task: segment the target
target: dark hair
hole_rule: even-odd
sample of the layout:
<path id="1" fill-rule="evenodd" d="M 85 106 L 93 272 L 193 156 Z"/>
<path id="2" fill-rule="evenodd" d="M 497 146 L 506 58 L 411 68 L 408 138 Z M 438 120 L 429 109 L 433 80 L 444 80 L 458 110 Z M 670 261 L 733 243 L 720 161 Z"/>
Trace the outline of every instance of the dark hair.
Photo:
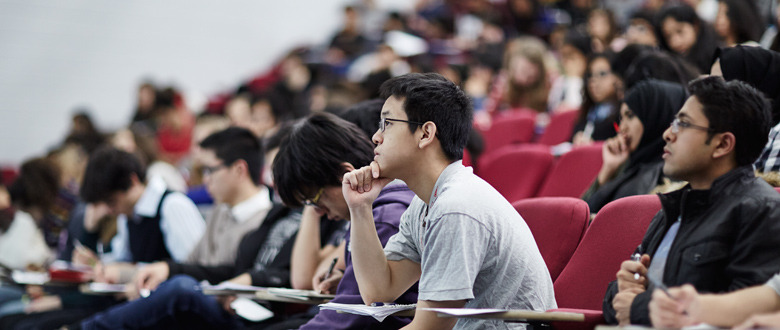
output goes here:
<path id="1" fill-rule="evenodd" d="M 385 101 L 381 99 L 371 99 L 373 100 L 364 101 L 354 105 L 341 114 L 340 117 L 358 126 L 366 135 L 370 139 L 377 131 L 379 127 L 379 122 L 381 119 L 381 112 Z"/>
<path id="2" fill-rule="evenodd" d="M 85 172 L 80 192 L 82 199 L 88 203 L 106 202 L 115 192 L 122 192 L 126 191 L 130 188 L 132 183 L 131 178 L 135 174 L 140 182 L 145 182 L 145 170 L 141 165 L 137 157 L 131 154 L 112 147 L 105 147 L 95 151 L 90 157 Z"/>
<path id="3" fill-rule="evenodd" d="M 650 51 L 642 54 L 635 59 L 626 71 L 624 85 L 627 90 L 642 81 L 649 79 L 654 79 L 676 83 L 680 84 L 684 86 L 693 79 L 697 78 L 698 74 L 694 68 L 680 58 L 669 53 L 657 51 Z"/>
<path id="4" fill-rule="evenodd" d="M 592 40 L 590 36 L 584 33 L 577 29 L 571 29 L 566 32 L 563 44 L 566 45 L 570 45 L 580 51 L 585 58 L 586 58 L 592 54 Z"/>
<path id="5" fill-rule="evenodd" d="M 200 143 L 200 147 L 204 149 L 212 150 L 219 159 L 228 167 L 240 159 L 245 161 L 251 178 L 255 185 L 259 185 L 261 181 L 261 173 L 263 166 L 263 159 L 259 140 L 248 130 L 240 127 L 231 127 L 226 129 L 212 134 L 207 137 Z"/>
<path id="6" fill-rule="evenodd" d="M 59 192 L 60 184 L 60 170 L 54 162 L 45 158 L 35 158 L 25 162 L 20 169 L 19 176 L 16 178 L 8 189 L 9 193 L 14 204 L 23 209 L 30 207 L 38 207 L 44 210 L 50 210 L 54 204 Z"/>
<path id="7" fill-rule="evenodd" d="M 709 127 L 718 133 L 727 132 L 733 133 L 737 142 L 735 149 L 735 158 L 738 165 L 743 166 L 752 164 L 759 156 L 767 142 L 771 123 L 771 114 L 769 101 L 764 97 L 762 93 L 746 83 L 735 80 L 727 82 L 720 76 L 709 76 L 692 81 L 689 86 L 690 93 L 702 104 L 702 111 L 710 123 Z"/>
<path id="8" fill-rule="evenodd" d="M 403 107 L 409 121 L 424 123 L 431 120 L 437 127 L 437 137 L 447 158 L 454 161 L 461 159 L 472 127 L 473 113 L 471 101 L 467 95 L 452 82 L 437 73 L 412 73 L 393 78 L 384 83 L 381 88 L 381 98 L 386 99 L 392 96 L 403 100 Z M 410 131 L 415 132 L 419 125 L 409 124 Z"/>
<path id="9" fill-rule="evenodd" d="M 597 104 L 593 100 L 588 89 L 588 81 L 591 73 L 590 70 L 591 64 L 598 59 L 603 58 L 610 64 L 610 69 L 614 56 L 612 53 L 607 52 L 605 53 L 594 53 L 589 57 L 586 65 L 585 74 L 583 77 L 583 89 L 582 93 L 583 99 L 578 120 L 578 122 L 586 122 L 588 112 Z M 617 98 L 617 89 L 616 91 L 616 96 L 611 100 L 606 100 L 603 102 L 611 102 L 613 105 L 613 111 L 616 115 L 619 108 L 620 108 L 619 101 Z"/>
<path id="10" fill-rule="evenodd" d="M 286 122 L 282 122 L 277 130 L 272 136 L 266 137 L 262 139 L 263 152 L 266 153 L 269 151 L 280 147 L 283 142 L 285 138 L 287 138 L 292 130 L 293 122 L 287 121 Z"/>
<path id="11" fill-rule="evenodd" d="M 718 46 L 718 41 L 715 33 L 712 27 L 707 22 L 702 20 L 693 8 L 684 4 L 668 7 L 660 12 L 656 21 L 656 29 L 660 44 L 663 49 L 673 52 L 669 47 L 663 33 L 662 26 L 665 19 L 671 17 L 676 21 L 693 25 L 698 31 L 696 41 L 684 57 L 698 68 L 701 73 L 709 72 L 711 65 L 713 55 Z"/>
<path id="12" fill-rule="evenodd" d="M 750 41 L 759 41 L 764 31 L 764 25 L 756 7 L 754 1 L 736 0 L 718 0 L 726 5 L 727 9 L 727 16 L 730 23 L 731 30 L 735 35 L 737 44 L 744 43 Z"/>
<path id="13" fill-rule="evenodd" d="M 279 151 L 273 163 L 272 170 L 275 185 L 284 204 L 293 207 L 302 206 L 302 201 L 315 193 L 317 189 L 329 186 L 340 186 L 342 178 L 345 171 L 341 163 L 347 162 L 358 168 L 369 165 L 373 158 L 373 145 L 361 130 L 355 125 L 328 113 L 318 113 L 306 117 L 294 125 L 288 137 L 283 140 Z"/>
<path id="14" fill-rule="evenodd" d="M 623 79 L 627 76 L 627 72 L 632 63 L 644 53 L 653 50 L 653 47 L 641 44 L 629 44 L 616 54 L 611 62 L 611 67 L 614 74 Z"/>

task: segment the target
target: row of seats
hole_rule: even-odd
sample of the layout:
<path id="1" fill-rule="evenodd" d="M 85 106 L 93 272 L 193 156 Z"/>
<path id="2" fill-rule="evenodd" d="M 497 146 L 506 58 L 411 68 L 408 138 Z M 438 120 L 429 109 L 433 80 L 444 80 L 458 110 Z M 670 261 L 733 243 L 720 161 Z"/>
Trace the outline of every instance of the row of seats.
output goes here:
<path id="1" fill-rule="evenodd" d="M 559 111 L 550 117 L 550 121 L 542 133 L 537 137 L 535 133 L 537 114 L 534 110 L 521 109 L 517 110 L 512 110 L 503 112 L 495 116 L 492 123 L 488 129 L 479 129 L 484 141 L 484 146 L 483 153 L 486 154 L 507 145 L 533 142 L 544 145 L 553 146 L 570 140 L 573 128 L 579 115 L 579 111 Z"/>
<path id="2" fill-rule="evenodd" d="M 611 202 L 601 209 L 591 222 L 588 204 L 578 198 L 564 197 L 551 197 L 533 198 L 518 201 L 512 204 L 529 226 L 547 266 L 553 281 L 558 309 L 551 311 L 584 313 L 586 317 L 585 322 L 553 322 L 552 327 L 557 330 L 572 329 L 582 330 L 593 329 L 596 325 L 604 323 L 602 312 L 602 302 L 609 282 L 613 281 L 621 263 L 627 260 L 640 243 L 653 217 L 661 208 L 660 199 L 655 195 L 630 196 Z"/>

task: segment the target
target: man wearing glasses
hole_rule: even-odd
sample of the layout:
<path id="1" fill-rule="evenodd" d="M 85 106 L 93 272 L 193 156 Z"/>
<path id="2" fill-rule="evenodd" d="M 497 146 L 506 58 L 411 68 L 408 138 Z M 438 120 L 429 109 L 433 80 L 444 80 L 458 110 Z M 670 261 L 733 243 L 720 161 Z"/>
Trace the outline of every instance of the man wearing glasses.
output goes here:
<path id="1" fill-rule="evenodd" d="M 761 93 L 744 83 L 737 81 L 725 82 L 721 77 L 708 77 L 692 81 L 689 87 L 692 94 L 663 135 L 666 142 L 664 150 L 664 174 L 674 179 L 688 181 L 688 185 L 679 190 L 660 196 L 662 208 L 652 221 L 637 252 L 642 255 L 640 262 L 625 261 L 617 274 L 617 280 L 610 283 L 604 301 L 604 316 L 609 323 L 650 325 L 648 306 L 655 285 L 679 286 L 688 283 L 700 291 L 713 293 L 726 292 L 764 283 L 780 270 L 780 239 L 780 195 L 764 181 L 754 176 L 752 165 L 766 143 L 771 121 L 770 105 Z"/>
<path id="2" fill-rule="evenodd" d="M 356 277 L 364 304 L 392 301 L 419 279 L 419 295 L 414 319 L 405 329 L 490 329 L 525 328 L 522 324 L 505 323 L 499 320 L 438 318 L 435 313 L 421 309 L 428 307 L 506 308 L 543 311 L 556 307 L 550 275 L 528 227 L 509 202 L 492 187 L 461 164 L 462 155 L 472 124 L 472 110 L 469 99 L 456 85 L 437 74 L 407 74 L 387 81 L 381 88 L 385 99 L 380 128 L 374 136 L 374 160 L 370 165 L 346 174 L 342 183 L 342 190 L 352 217 L 351 227 L 352 253 Z M 383 250 L 372 222 L 371 207 L 381 190 L 396 178 L 407 183 L 416 196 L 402 217 L 399 233 L 392 237 Z"/>

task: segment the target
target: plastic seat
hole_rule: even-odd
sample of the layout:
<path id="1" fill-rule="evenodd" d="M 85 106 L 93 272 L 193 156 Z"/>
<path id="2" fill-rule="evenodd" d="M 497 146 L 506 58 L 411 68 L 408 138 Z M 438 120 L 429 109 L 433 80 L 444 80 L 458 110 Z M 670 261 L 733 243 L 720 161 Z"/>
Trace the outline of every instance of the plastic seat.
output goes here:
<path id="1" fill-rule="evenodd" d="M 483 155 L 507 145 L 513 144 L 530 143 L 534 135 L 535 121 L 535 114 L 529 111 L 524 110 L 522 111 L 514 111 L 496 116 L 490 128 L 486 130 L 479 130 L 484 140 L 484 146 Z"/>
<path id="2" fill-rule="evenodd" d="M 537 143 L 551 146 L 570 141 L 573 129 L 579 115 L 579 111 L 566 111 L 558 113 L 550 117 L 550 122 L 543 133 L 539 137 Z"/>
<path id="3" fill-rule="evenodd" d="M 534 237 L 541 254 L 547 266 L 552 280 L 555 281 L 570 259 L 587 228 L 590 218 L 590 211 L 587 203 L 581 199 L 568 197 L 547 197 L 545 198 L 532 198 L 518 201 L 512 204 L 528 225 Z"/>

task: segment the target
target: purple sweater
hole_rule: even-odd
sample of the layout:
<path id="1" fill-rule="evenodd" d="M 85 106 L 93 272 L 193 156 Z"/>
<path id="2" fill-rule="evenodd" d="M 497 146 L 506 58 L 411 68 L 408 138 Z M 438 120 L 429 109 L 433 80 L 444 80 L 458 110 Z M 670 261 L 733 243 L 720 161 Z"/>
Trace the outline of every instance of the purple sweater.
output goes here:
<path id="1" fill-rule="evenodd" d="M 401 216 L 409 205 L 414 195 L 405 184 L 391 183 L 382 190 L 373 204 L 373 215 L 378 236 L 383 246 L 387 243 L 390 237 L 398 233 Z M 320 310 L 318 314 L 299 329 L 398 329 L 411 322 L 410 318 L 387 317 L 381 324 L 372 317 L 340 313 L 330 310 Z M 346 268 L 342 279 L 337 289 L 335 298 L 331 301 L 337 303 L 360 304 L 364 303 L 360 295 L 352 264 L 350 251 L 346 248 L 345 253 Z M 400 304 L 409 304 L 417 302 L 417 283 L 395 301 Z M 350 247 L 350 231 L 346 235 L 346 245 Z"/>

